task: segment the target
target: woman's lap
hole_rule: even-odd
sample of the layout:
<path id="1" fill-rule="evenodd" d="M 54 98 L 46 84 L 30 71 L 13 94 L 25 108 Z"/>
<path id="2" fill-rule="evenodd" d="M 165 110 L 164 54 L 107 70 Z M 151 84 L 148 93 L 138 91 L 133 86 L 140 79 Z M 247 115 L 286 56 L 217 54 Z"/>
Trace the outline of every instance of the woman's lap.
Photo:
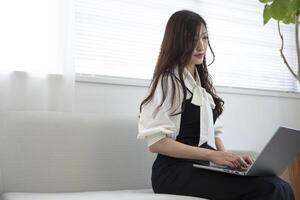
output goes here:
<path id="1" fill-rule="evenodd" d="M 286 199 L 284 200 L 294 199 L 291 189 L 288 183 L 278 177 L 273 176 L 257 177 L 246 177 L 224 173 L 211 171 L 197 168 L 193 168 L 192 163 L 182 162 L 177 162 L 167 166 L 158 168 L 154 167 L 152 173 L 152 184 L 154 192 L 159 193 L 176 194 L 180 195 L 195 196 L 210 199 L 257 199 L 255 200 L 264 199 Z"/>

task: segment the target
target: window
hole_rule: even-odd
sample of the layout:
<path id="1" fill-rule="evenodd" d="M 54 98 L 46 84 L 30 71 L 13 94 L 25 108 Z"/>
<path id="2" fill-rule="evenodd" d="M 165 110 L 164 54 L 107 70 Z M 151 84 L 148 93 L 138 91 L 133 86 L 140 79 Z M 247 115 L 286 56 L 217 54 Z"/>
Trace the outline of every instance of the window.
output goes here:
<path id="1" fill-rule="evenodd" d="M 8 1 L 0 1 L 0 22 L 1 26 L 0 39 L 0 54 L 2 55 L 0 61 L 0 73 L 6 73 L 12 71 L 24 71 L 39 75 L 51 73 L 58 74 L 62 73 L 62 66 L 64 53 L 62 48 L 65 44 L 64 32 L 65 30 L 64 20 L 65 16 L 62 15 L 63 3 L 59 0 L 29 0 L 25 1 L 21 0 L 12 0 Z"/>
<path id="2" fill-rule="evenodd" d="M 280 41 L 275 20 L 264 27 L 262 21 L 263 5 L 256 1 L 233 0 L 229 1 L 205 0 L 188 0 L 176 1 L 166 0 L 162 1 L 156 0 L 146 0 L 142 1 L 132 0 L 74 0 L 75 21 L 74 26 L 74 53 L 76 72 L 80 74 L 89 74 L 131 78 L 150 79 L 155 66 L 166 23 L 171 14 L 178 10 L 187 9 L 200 13 L 207 22 L 211 45 L 216 55 L 216 61 L 208 68 L 212 75 L 215 85 L 224 86 L 263 89 L 283 91 L 299 91 L 299 85 L 285 66 L 279 54 Z M 296 54 L 294 40 L 294 27 L 290 25 L 282 25 L 281 29 L 285 39 L 285 53 L 291 65 L 296 67 Z M 208 50 L 208 63 L 212 58 Z"/>

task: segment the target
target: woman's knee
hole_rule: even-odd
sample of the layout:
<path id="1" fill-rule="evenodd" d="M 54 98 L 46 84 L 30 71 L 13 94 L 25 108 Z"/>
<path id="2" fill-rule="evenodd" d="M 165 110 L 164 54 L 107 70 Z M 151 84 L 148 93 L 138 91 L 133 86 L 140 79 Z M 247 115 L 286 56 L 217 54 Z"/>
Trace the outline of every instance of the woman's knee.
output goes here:
<path id="1" fill-rule="evenodd" d="M 294 200 L 294 196 L 293 191 L 290 185 L 285 181 L 278 177 L 274 176 L 269 176 L 271 177 L 260 177 L 258 182 L 257 185 L 257 189 L 258 189 L 260 193 L 265 194 L 272 196 L 272 199 L 279 199 L 290 200 Z"/>

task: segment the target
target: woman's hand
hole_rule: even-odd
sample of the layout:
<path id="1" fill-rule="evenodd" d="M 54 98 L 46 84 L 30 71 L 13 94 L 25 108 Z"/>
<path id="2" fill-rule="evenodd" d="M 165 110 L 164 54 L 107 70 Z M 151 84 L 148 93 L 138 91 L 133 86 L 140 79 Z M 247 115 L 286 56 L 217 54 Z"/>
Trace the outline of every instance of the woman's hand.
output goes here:
<path id="1" fill-rule="evenodd" d="M 213 151 L 211 152 L 210 161 L 212 162 L 219 165 L 225 165 L 230 167 L 231 168 L 236 169 L 247 168 L 251 163 L 252 165 L 252 160 L 250 156 L 239 156 L 239 155 L 228 152 L 220 151 Z"/>
<path id="2" fill-rule="evenodd" d="M 249 165 L 253 164 L 254 160 L 255 159 L 251 156 L 245 155 L 241 157 L 246 161 L 246 163 Z"/>

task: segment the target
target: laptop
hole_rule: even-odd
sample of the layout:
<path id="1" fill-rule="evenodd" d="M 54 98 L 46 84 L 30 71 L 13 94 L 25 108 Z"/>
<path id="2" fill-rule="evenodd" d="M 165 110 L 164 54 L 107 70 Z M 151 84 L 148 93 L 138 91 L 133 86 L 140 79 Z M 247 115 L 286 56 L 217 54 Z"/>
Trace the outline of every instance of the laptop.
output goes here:
<path id="1" fill-rule="evenodd" d="M 227 173 L 239 175 L 244 176 L 262 176 L 275 175 L 280 176 L 288 166 L 291 161 L 295 158 L 297 152 L 300 152 L 300 130 L 293 129 L 284 127 L 279 127 L 275 133 L 268 142 L 252 164 L 248 168 L 244 169 L 232 169 L 226 166 L 218 165 L 211 163 L 207 165 L 196 163 L 193 164 L 194 167 L 204 169 L 217 171 Z"/>

